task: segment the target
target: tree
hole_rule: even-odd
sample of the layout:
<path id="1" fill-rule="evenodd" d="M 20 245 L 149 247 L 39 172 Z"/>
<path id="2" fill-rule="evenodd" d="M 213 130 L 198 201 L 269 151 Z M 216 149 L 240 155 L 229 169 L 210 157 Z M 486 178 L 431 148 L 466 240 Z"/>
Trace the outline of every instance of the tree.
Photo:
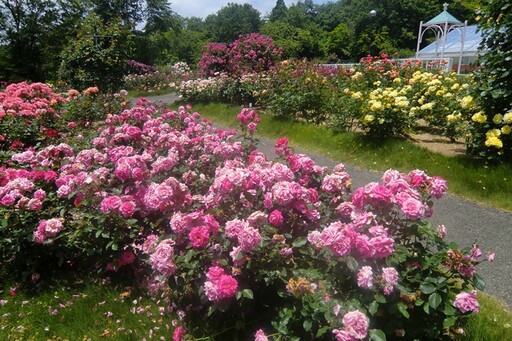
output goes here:
<path id="1" fill-rule="evenodd" d="M 134 28 L 142 19 L 143 0 L 89 0 L 92 4 L 92 9 L 102 20 L 106 24 L 116 20 L 120 20 L 122 24 Z"/>
<path id="2" fill-rule="evenodd" d="M 122 84 L 122 79 L 126 71 L 126 64 L 130 48 L 129 41 L 129 32 L 125 31 L 119 19 L 107 25 L 103 24 L 102 19 L 94 13 L 90 13 L 84 20 L 76 38 L 71 43 L 62 53 L 62 63 L 59 72 L 59 76 L 71 86 L 80 89 L 92 86 L 97 86 L 103 91 L 114 91 L 119 89 Z"/>
<path id="3" fill-rule="evenodd" d="M 274 41 L 276 45 L 283 48 L 283 58 L 313 58 L 322 56 L 323 54 L 319 40 L 320 32 L 313 27 L 313 31 L 296 27 L 281 21 L 277 21 L 275 22 L 267 22 L 262 28 L 262 33 L 271 37 Z"/>
<path id="4" fill-rule="evenodd" d="M 146 7 L 144 12 L 144 16 L 146 20 L 144 31 L 148 33 L 160 32 L 164 32 L 169 30 L 178 28 L 180 24 L 177 14 L 172 11 L 167 0 L 146 0 Z"/>
<path id="5" fill-rule="evenodd" d="M 287 8 L 285 3 L 284 0 L 277 0 L 275 5 L 270 14 L 268 18 L 270 22 L 274 22 L 280 20 L 284 20 L 286 16 L 287 12 Z"/>
<path id="6" fill-rule="evenodd" d="M 2 16 L 0 31 L 3 32 L 3 39 L 7 44 L 4 53 L 6 68 L 2 76 L 11 81 L 26 80 L 38 81 L 43 80 L 46 61 L 43 52 L 46 45 L 48 44 L 52 45 L 49 33 L 54 29 L 57 18 L 57 7 L 54 1 L 44 0 L 0 0 L 0 12 Z"/>
<path id="7" fill-rule="evenodd" d="M 483 68 L 477 75 L 478 87 L 480 103 L 483 107 L 488 115 L 492 118 L 494 114 L 502 114 L 508 110 L 512 110 L 512 40 L 510 36 L 510 28 L 512 25 L 512 0 L 489 0 L 481 9 L 478 13 L 481 33 L 483 39 L 480 47 L 485 53 L 480 57 L 479 61 Z"/>
<path id="8" fill-rule="evenodd" d="M 213 41 L 229 44 L 235 40 L 241 35 L 259 32 L 261 24 L 260 12 L 249 4 L 245 4 L 241 5 L 236 3 L 230 3 L 226 6 L 221 8 L 217 13 L 209 15 L 205 20 L 209 36 L 209 38 Z"/>
<path id="9" fill-rule="evenodd" d="M 334 30 L 329 33 L 326 43 L 326 51 L 327 55 L 335 54 L 338 59 L 342 60 L 346 60 L 350 59 L 351 51 L 351 38 L 353 37 L 347 24 L 341 22 Z"/>

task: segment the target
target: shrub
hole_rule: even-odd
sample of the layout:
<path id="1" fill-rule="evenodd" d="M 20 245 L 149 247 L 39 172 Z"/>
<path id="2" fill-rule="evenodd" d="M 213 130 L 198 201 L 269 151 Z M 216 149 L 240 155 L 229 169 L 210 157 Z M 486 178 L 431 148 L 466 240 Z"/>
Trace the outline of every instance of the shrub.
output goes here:
<path id="1" fill-rule="evenodd" d="M 330 171 L 318 165 L 306 155 L 293 153 L 285 139 L 279 139 L 274 150 L 283 163 L 269 160 L 255 149 L 254 132 L 259 121 L 258 113 L 245 108 L 238 114 L 244 134 L 218 130 L 188 108 L 160 112 L 146 100 L 141 99 L 135 107 L 108 117 L 87 149 L 73 150 L 67 143 L 29 150 L 12 155 L 12 165 L 2 167 L 0 174 L 0 211 L 6 219 L 0 226 L 1 268 L 5 271 L 18 267 L 28 276 L 60 263 L 113 272 L 131 268 L 152 294 L 164 294 L 172 310 L 180 316 L 180 325 L 176 327 L 175 337 L 216 335 L 226 339 L 244 338 L 268 333 L 298 339 L 342 337 L 383 339 L 398 333 L 412 339 L 420 337 L 438 339 L 460 325 L 468 315 L 479 310 L 472 290 L 484 287 L 474 268 L 485 257 L 476 245 L 464 250 L 444 241 L 445 227 L 431 227 L 426 219 L 433 214 L 433 201 L 445 195 L 446 181 L 418 170 L 406 174 L 391 170 L 384 173 L 382 180 L 351 191 L 350 177 L 341 164 Z"/>
<path id="2" fill-rule="evenodd" d="M 82 125 L 88 125 L 97 121 L 106 119 L 108 115 L 116 114 L 130 106 L 130 102 L 127 97 L 128 94 L 126 90 L 122 90 L 118 93 L 110 94 L 103 93 L 96 87 L 90 87 L 81 92 L 71 88 L 68 92 L 68 100 L 65 106 L 65 110 L 64 115 L 67 122 L 73 122 Z"/>
<path id="3" fill-rule="evenodd" d="M 268 71 L 272 69 L 277 61 L 279 61 L 282 54 L 282 49 L 275 46 L 271 37 L 255 33 L 244 35 L 242 35 L 229 46 L 229 71 L 231 75 L 240 75 Z"/>
<path id="4" fill-rule="evenodd" d="M 127 33 L 123 32 L 120 22 L 115 22 L 105 25 L 101 22 L 100 18 L 90 13 L 84 20 L 77 37 L 62 53 L 62 62 L 59 71 L 59 75 L 60 79 L 66 81 L 70 87 L 82 90 L 92 86 L 99 87 L 103 92 L 116 91 L 120 89 L 122 85 L 123 77 L 126 73 L 127 66 L 126 62 L 127 60 L 128 42 L 126 38 Z"/>
<path id="5" fill-rule="evenodd" d="M 0 149 L 4 150 L 11 149 L 16 150 L 42 143 L 49 142 L 58 136 L 59 132 L 55 129 L 60 116 L 60 111 L 65 99 L 53 92 L 51 88 L 45 84 L 41 83 L 35 83 L 29 84 L 25 82 L 9 84 L 4 91 L 0 93 Z"/>
<path id="6" fill-rule="evenodd" d="M 157 71 L 156 67 L 132 60 L 128 60 L 127 63 L 128 68 L 128 72 L 131 74 L 144 75 L 144 74 L 153 73 Z"/>
<path id="7" fill-rule="evenodd" d="M 228 71 L 228 56 L 229 52 L 228 48 L 225 44 L 217 43 L 208 43 L 205 48 L 205 52 L 203 54 L 199 63 L 199 71 L 202 77 L 209 77 L 223 73 Z"/>

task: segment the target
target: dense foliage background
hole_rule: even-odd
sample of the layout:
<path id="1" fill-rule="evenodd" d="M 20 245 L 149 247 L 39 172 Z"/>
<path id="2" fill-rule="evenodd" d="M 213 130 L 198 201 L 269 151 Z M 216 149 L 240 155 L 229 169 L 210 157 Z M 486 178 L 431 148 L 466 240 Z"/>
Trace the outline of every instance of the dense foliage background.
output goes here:
<path id="1" fill-rule="evenodd" d="M 128 1 L 100 0 L 75 1 L 71 0 L 0 0 L 0 80 L 10 82 L 23 80 L 36 81 L 54 81 L 62 59 L 70 58 L 70 53 L 80 48 L 91 50 L 108 42 L 109 55 L 126 53 L 125 59 L 132 59 L 148 64 L 166 65 L 181 61 L 196 65 L 207 42 L 231 44 L 242 34 L 261 33 L 270 36 L 278 46 L 284 47 L 285 58 L 315 58 L 321 61 L 357 61 L 362 55 L 399 52 L 400 57 L 409 57 L 415 48 L 417 31 L 420 20 L 428 20 L 442 11 L 443 0 L 430 0 L 419 2 L 411 0 L 374 0 L 334 1 L 323 4 L 314 4 L 312 0 L 299 1 L 287 7 L 283 0 L 277 0 L 275 6 L 269 14 L 264 16 L 250 5 L 231 3 L 205 18 L 178 16 L 166 0 L 132 0 Z M 479 7 L 480 0 L 456 1 L 450 4 L 450 12 L 456 17 L 474 22 L 474 9 Z M 90 19 L 93 12 L 98 18 L 99 22 L 92 26 Z M 376 10 L 378 14 L 374 18 L 369 14 L 371 10 Z M 108 32 L 113 30 L 117 32 L 114 40 Z"/>

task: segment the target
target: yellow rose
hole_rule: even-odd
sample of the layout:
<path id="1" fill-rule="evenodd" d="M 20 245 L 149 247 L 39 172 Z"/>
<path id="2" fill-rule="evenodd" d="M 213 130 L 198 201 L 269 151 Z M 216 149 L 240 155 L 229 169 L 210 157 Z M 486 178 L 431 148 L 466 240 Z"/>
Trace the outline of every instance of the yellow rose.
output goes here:
<path id="1" fill-rule="evenodd" d="M 510 134 L 512 130 L 512 128 L 508 125 L 506 125 L 501 128 L 501 132 L 506 135 Z"/>
<path id="2" fill-rule="evenodd" d="M 507 112 L 503 117 L 503 122 L 506 124 L 512 124 L 512 112 Z"/>
<path id="3" fill-rule="evenodd" d="M 366 115 L 365 114 L 365 118 L 364 116 L 362 123 L 364 124 L 367 124 L 373 121 L 375 117 L 372 115 L 368 115 L 370 114 Z"/>
<path id="4" fill-rule="evenodd" d="M 488 138 L 485 142 L 486 147 L 494 147 L 499 149 L 503 148 L 503 142 L 497 137 L 490 137 L 492 138 Z"/>
<path id="5" fill-rule="evenodd" d="M 485 123 L 487 120 L 487 118 L 485 114 L 482 113 L 484 112 L 478 112 L 472 116 L 472 121 L 476 122 L 477 123 Z"/>
<path id="6" fill-rule="evenodd" d="M 486 134 L 486 136 L 488 139 L 493 138 L 498 138 L 501 134 L 501 130 L 497 129 L 491 129 L 493 130 L 489 130 Z"/>
<path id="7" fill-rule="evenodd" d="M 496 114 L 495 116 L 494 114 L 493 121 L 496 124 L 501 124 L 503 117 L 501 114 Z"/>
<path id="8" fill-rule="evenodd" d="M 460 100 L 460 104 L 462 108 L 466 109 L 471 107 L 473 104 L 473 97 L 471 96 L 465 96 Z"/>

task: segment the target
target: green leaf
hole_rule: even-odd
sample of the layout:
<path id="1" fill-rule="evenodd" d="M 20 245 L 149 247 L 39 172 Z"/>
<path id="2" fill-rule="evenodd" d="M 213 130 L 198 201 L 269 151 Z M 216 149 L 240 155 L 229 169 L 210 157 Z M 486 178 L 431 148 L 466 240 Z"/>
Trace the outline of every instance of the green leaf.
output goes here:
<path id="1" fill-rule="evenodd" d="M 420 289 L 422 293 L 426 294 L 430 294 L 436 291 L 437 287 L 434 284 L 430 283 L 423 283 L 420 285 Z"/>
<path id="2" fill-rule="evenodd" d="M 297 238 L 292 244 L 293 247 L 298 248 L 306 244 L 307 243 L 307 239 L 305 238 Z"/>
<path id="3" fill-rule="evenodd" d="M 311 330 L 312 326 L 312 322 L 309 320 L 305 320 L 303 323 L 303 327 L 306 332 L 307 330 L 307 332 Z"/>
<path id="4" fill-rule="evenodd" d="M 112 243 L 111 248 L 113 249 L 111 250 L 117 251 L 118 249 L 118 245 L 116 243 Z"/>
<path id="5" fill-rule="evenodd" d="M 350 257 L 346 257 L 346 262 L 347 266 L 350 270 L 355 271 L 358 269 L 358 262 L 354 259 L 356 258 L 352 257 L 348 256 Z"/>
<path id="6" fill-rule="evenodd" d="M 426 314 L 430 314 L 430 304 L 429 306 L 428 302 L 425 302 L 424 306 L 423 304 L 423 309 Z"/>
<path id="7" fill-rule="evenodd" d="M 376 294 L 374 297 L 375 301 L 379 303 L 386 303 L 386 300 L 384 296 L 379 294 Z"/>
<path id="8" fill-rule="evenodd" d="M 317 338 L 321 336 L 326 333 L 326 332 L 330 330 L 330 327 L 329 326 L 325 326 L 321 328 L 317 331 L 316 336 Z"/>
<path id="9" fill-rule="evenodd" d="M 455 315 L 457 311 L 457 309 L 451 305 L 449 304 L 447 304 L 444 310 L 444 314 L 448 316 Z"/>
<path id="10" fill-rule="evenodd" d="M 437 293 L 434 293 L 430 295 L 428 300 L 429 302 L 430 307 L 434 308 L 432 309 L 437 309 L 437 307 L 441 304 L 442 300 L 442 296 Z"/>
<path id="11" fill-rule="evenodd" d="M 455 316 L 449 316 L 451 317 L 447 317 L 443 322 L 443 326 L 444 328 L 448 328 L 454 325 L 457 320 L 457 317 Z"/>
<path id="12" fill-rule="evenodd" d="M 377 341 L 386 341 L 386 336 L 384 332 L 382 330 L 378 329 L 372 329 L 369 331 L 370 339 L 370 340 Z"/>
<path id="13" fill-rule="evenodd" d="M 250 299 L 253 299 L 254 298 L 253 293 L 254 292 L 250 289 L 245 289 L 242 291 L 243 297 Z"/>
<path id="14" fill-rule="evenodd" d="M 407 307 L 405 303 L 403 302 L 399 302 L 397 305 L 398 309 L 405 318 L 409 319 L 410 315 L 407 309 Z"/>
<path id="15" fill-rule="evenodd" d="M 478 290 L 483 291 L 485 288 L 486 287 L 486 283 L 485 282 L 481 276 L 475 273 L 472 280 L 474 285 Z"/>
<path id="16" fill-rule="evenodd" d="M 371 315 L 375 315 L 375 314 L 378 310 L 379 305 L 378 302 L 374 301 L 369 305 L 368 310 Z"/>

